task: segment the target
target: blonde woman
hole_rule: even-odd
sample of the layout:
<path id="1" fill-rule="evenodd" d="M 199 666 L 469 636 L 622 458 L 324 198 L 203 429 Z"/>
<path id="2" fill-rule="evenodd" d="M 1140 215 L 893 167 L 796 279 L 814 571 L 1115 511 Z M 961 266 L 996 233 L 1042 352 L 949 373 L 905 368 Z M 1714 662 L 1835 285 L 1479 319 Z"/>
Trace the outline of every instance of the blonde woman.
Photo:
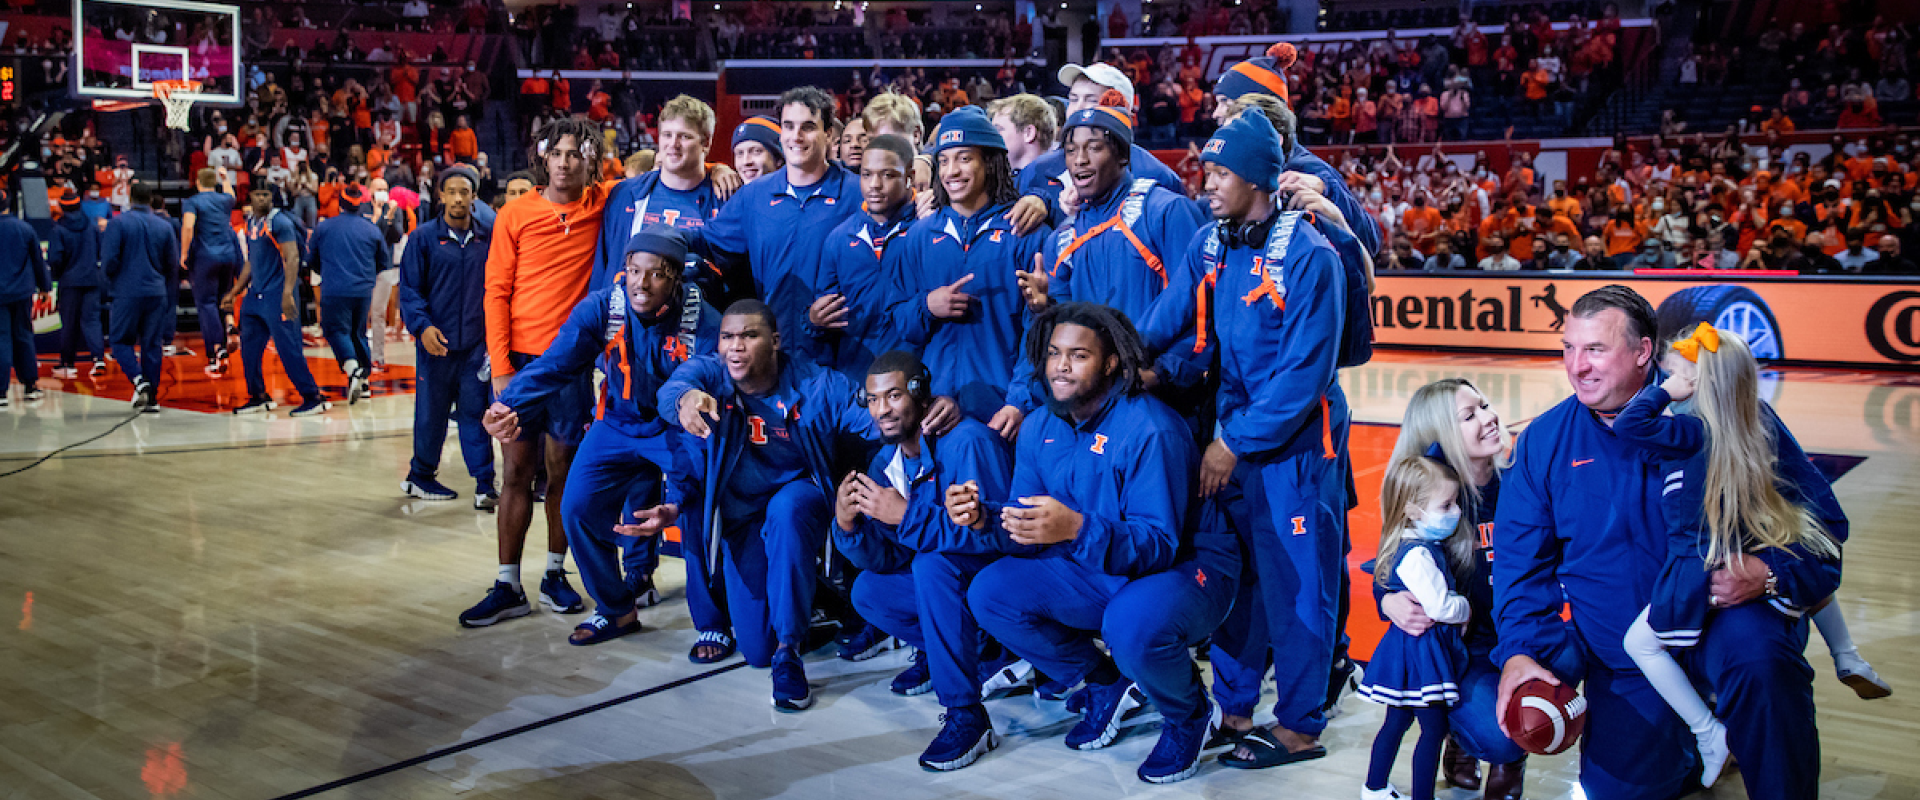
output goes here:
<path id="1" fill-rule="evenodd" d="M 1477 386 L 1463 378 L 1446 378 L 1420 387 L 1409 401 L 1390 462 L 1429 456 L 1445 462 L 1460 478 L 1462 521 L 1474 538 L 1472 569 L 1459 588 L 1473 610 L 1463 635 L 1468 651 L 1467 667 L 1457 678 L 1460 702 L 1448 711 L 1451 732 L 1442 757 L 1443 774 L 1449 785 L 1470 790 L 1485 788 L 1486 798 L 1520 798 L 1527 754 L 1501 732 L 1493 709 L 1501 672 L 1491 656 L 1498 639 L 1493 622 L 1492 560 L 1493 556 L 1491 533 L 1503 470 L 1507 467 L 1512 443 L 1498 413 Z M 1435 623 L 1409 591 L 1380 595 L 1380 608 L 1398 630 L 1418 637 Z M 1481 760 L 1492 764 L 1483 781 L 1478 767 Z"/>

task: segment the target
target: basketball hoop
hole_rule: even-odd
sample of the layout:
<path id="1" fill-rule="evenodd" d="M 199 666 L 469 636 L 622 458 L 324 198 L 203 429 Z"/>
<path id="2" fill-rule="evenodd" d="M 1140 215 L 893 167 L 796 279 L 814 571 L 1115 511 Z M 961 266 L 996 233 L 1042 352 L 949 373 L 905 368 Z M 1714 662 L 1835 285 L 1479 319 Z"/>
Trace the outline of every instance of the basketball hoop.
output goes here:
<path id="1" fill-rule="evenodd" d="M 189 111 L 202 84 L 195 80 L 164 80 L 151 83 L 153 96 L 165 106 L 167 127 L 179 130 L 189 130 Z"/>

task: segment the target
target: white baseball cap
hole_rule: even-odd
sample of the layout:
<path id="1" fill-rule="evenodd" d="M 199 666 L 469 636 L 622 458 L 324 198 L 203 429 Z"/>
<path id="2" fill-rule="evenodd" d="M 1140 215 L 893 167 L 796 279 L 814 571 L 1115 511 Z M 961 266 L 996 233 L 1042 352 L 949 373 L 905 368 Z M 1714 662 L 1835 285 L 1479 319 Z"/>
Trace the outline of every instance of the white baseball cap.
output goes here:
<path id="1" fill-rule="evenodd" d="M 1135 91 L 1132 83 L 1119 69 L 1104 63 L 1095 63 L 1086 67 L 1070 64 L 1063 66 L 1058 73 L 1059 82 L 1070 89 L 1077 81 L 1083 77 L 1100 85 L 1119 91 L 1131 109 L 1135 101 Z"/>

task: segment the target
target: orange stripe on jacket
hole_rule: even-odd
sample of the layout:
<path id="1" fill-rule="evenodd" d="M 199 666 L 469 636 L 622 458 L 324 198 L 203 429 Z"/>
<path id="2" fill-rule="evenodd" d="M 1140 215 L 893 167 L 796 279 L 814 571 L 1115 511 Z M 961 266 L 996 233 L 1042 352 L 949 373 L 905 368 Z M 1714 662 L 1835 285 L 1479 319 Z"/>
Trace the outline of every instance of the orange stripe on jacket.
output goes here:
<path id="1" fill-rule="evenodd" d="M 589 186 L 578 202 L 554 204 L 535 190 L 501 209 L 496 219 L 486 268 L 485 305 L 486 340 L 494 376 L 513 374 L 508 357 L 509 352 L 536 354 L 546 351 L 574 306 L 585 296 L 606 199 L 615 181 Z"/>

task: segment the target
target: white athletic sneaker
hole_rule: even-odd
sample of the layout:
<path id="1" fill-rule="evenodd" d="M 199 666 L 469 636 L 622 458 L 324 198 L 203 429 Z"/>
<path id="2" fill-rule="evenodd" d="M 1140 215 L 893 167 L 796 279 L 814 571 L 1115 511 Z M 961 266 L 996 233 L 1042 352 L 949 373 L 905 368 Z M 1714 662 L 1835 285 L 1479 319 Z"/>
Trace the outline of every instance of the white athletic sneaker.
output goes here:
<path id="1" fill-rule="evenodd" d="M 1390 783 L 1386 787 L 1379 789 L 1369 789 L 1364 787 L 1360 796 L 1362 800 L 1404 800 L 1404 796 Z"/>
<path id="2" fill-rule="evenodd" d="M 1855 691 L 1856 695 L 1862 699 L 1881 699 L 1889 696 L 1893 693 L 1889 683 L 1882 679 L 1867 661 L 1856 654 L 1852 653 L 1835 654 L 1834 661 L 1839 680 Z"/>
<path id="3" fill-rule="evenodd" d="M 1727 731 L 1724 725 L 1716 719 L 1709 732 L 1696 736 L 1702 764 L 1701 786 L 1712 787 L 1723 771 L 1731 754 L 1727 741 Z"/>
<path id="4" fill-rule="evenodd" d="M 1021 659 L 1008 664 L 997 671 L 982 683 L 982 699 L 987 698 L 998 692 L 1005 691 L 1029 684 L 1033 680 L 1034 668 L 1028 661 Z"/>

